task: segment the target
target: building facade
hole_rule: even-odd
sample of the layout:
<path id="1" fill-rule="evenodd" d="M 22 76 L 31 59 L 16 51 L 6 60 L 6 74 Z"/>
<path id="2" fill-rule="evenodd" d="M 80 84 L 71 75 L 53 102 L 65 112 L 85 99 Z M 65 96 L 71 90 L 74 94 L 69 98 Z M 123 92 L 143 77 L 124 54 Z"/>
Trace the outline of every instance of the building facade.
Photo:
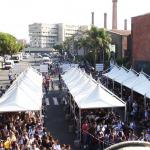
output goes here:
<path id="1" fill-rule="evenodd" d="M 150 74 L 150 68 L 149 70 L 150 64 L 150 13 L 147 14 L 135 17 L 132 17 L 131 25 L 132 47 L 132 65 L 137 71 L 141 71 L 142 70 L 147 73 Z"/>
<path id="2" fill-rule="evenodd" d="M 128 38 L 131 33 L 131 31 L 127 30 L 108 30 L 108 32 L 110 35 L 112 40 L 111 43 L 113 45 L 115 45 L 115 52 L 116 58 L 124 58 L 129 57 L 129 50 L 130 52 L 128 42 Z"/>
<path id="3" fill-rule="evenodd" d="M 30 25 L 29 26 L 29 31 L 30 43 L 30 47 L 41 48 L 51 48 L 55 45 L 60 44 L 65 41 L 66 38 L 70 37 L 78 32 L 82 30 L 84 30 L 88 29 L 88 26 L 82 26 L 70 25 L 66 25 L 62 23 L 56 24 L 49 24 L 35 23 Z"/>
<path id="4" fill-rule="evenodd" d="M 58 29 L 57 25 L 42 24 L 40 23 L 35 23 L 30 25 L 29 26 L 29 31 L 30 43 L 30 47 L 42 48 L 46 48 L 53 47 L 58 40 Z"/>

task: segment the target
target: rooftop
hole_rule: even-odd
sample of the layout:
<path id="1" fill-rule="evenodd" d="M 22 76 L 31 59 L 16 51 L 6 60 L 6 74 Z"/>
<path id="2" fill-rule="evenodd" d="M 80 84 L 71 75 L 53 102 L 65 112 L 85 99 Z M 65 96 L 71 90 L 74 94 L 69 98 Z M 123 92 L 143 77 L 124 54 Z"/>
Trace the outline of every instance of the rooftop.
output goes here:
<path id="1" fill-rule="evenodd" d="M 132 17 L 133 18 L 140 17 L 148 15 L 150 15 L 150 12 L 140 15 Z"/>
<path id="2" fill-rule="evenodd" d="M 127 36 L 131 34 L 131 31 L 129 30 L 121 30 L 113 29 L 108 31 L 114 33 L 121 35 L 126 35 Z"/>

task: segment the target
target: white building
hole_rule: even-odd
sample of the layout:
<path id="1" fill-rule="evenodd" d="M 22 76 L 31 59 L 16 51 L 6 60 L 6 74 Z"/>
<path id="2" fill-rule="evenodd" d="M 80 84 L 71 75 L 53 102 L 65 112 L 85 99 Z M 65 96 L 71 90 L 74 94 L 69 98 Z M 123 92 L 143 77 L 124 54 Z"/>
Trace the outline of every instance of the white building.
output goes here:
<path id="1" fill-rule="evenodd" d="M 29 25 L 29 29 L 30 43 L 30 47 L 48 48 L 50 48 L 54 46 L 54 45 L 61 44 L 66 38 L 70 37 L 76 33 L 80 31 L 84 31 L 89 29 L 89 27 L 87 26 L 82 26 L 70 25 L 66 25 L 62 23 L 56 24 L 49 24 L 36 23 Z"/>
<path id="2" fill-rule="evenodd" d="M 35 23 L 30 25 L 29 24 L 29 29 L 30 43 L 30 47 L 34 47 L 45 48 L 53 47 L 58 40 L 58 30 L 57 25 L 42 24 L 40 23 Z"/>

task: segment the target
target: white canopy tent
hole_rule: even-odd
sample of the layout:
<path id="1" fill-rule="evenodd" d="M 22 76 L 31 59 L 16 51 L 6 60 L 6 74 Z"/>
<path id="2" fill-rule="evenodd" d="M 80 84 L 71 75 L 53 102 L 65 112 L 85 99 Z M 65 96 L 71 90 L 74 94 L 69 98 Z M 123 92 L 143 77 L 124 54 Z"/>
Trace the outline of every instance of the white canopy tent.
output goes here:
<path id="1" fill-rule="evenodd" d="M 82 82 L 87 80 L 87 77 L 85 77 L 85 74 L 80 71 L 76 78 L 74 80 L 70 80 L 72 81 L 68 83 L 67 81 L 67 86 L 69 90 L 73 89 L 75 87 L 79 84 L 82 84 Z"/>
<path id="2" fill-rule="evenodd" d="M 150 92 L 150 83 L 148 78 L 144 79 L 143 78 L 143 82 L 142 80 L 141 83 L 136 85 L 136 86 L 133 87 L 133 91 L 137 91 L 136 92 L 141 94 L 142 95 L 146 95 L 146 93 Z"/>
<path id="3" fill-rule="evenodd" d="M 87 94 L 90 90 L 91 92 L 94 87 L 95 89 L 96 84 L 93 82 L 91 78 L 88 78 L 90 79 L 82 80 L 82 84 L 78 84 L 78 85 L 69 91 L 72 93 L 73 97 L 80 96 L 82 95 L 80 94 L 84 95 L 82 94 Z"/>
<path id="4" fill-rule="evenodd" d="M 72 78 L 67 78 L 68 77 L 70 77 L 69 73 L 70 71 L 72 75 L 72 68 L 71 71 L 68 70 L 64 75 L 62 75 L 63 79 L 70 91 L 70 92 L 75 99 L 74 98 L 75 102 L 81 101 L 79 99 L 78 100 L 76 95 L 73 95 L 78 92 L 79 97 L 83 95 L 82 94 L 87 88 L 88 93 L 84 92 L 86 93 L 84 98 L 87 99 L 87 97 L 92 91 L 90 90 L 91 86 L 95 88 L 95 87 L 99 87 L 97 88 L 102 90 L 95 90 L 99 92 L 99 94 L 95 95 L 94 99 L 97 99 L 102 100 L 107 102 L 107 100 L 106 100 L 108 97 L 113 99 L 112 102 L 114 99 L 114 105 L 110 104 L 108 108 L 111 107 L 115 107 L 115 103 L 118 108 L 120 103 L 120 107 L 124 107 L 125 105 L 125 103 L 118 98 L 114 96 L 115 95 L 102 87 L 104 86 L 97 86 L 97 83 L 92 80 L 91 77 L 82 72 L 82 70 L 81 70 L 77 68 L 76 67 L 75 71 L 71 77 Z M 107 94 L 107 97 L 105 97 L 101 96 L 101 92 L 106 96 Z M 97 108 L 100 108 L 104 106 L 98 105 L 97 104 Z M 83 82 L 84 84 L 85 85 L 81 87 L 83 88 L 80 88 L 82 84 Z M 88 98 L 90 99 L 94 102 L 92 97 Z M 119 101 L 117 104 L 116 101 Z M 66 73 L 67 75 L 67 77 L 65 75 Z M 78 102 L 77 104 L 79 104 Z M 86 102 L 85 103 L 86 105 Z"/>
<path id="5" fill-rule="evenodd" d="M 90 79 L 87 84 L 82 88 L 84 89 L 80 89 L 78 94 L 76 93 L 77 94 L 71 93 L 73 96 L 75 100 L 76 101 L 79 97 L 80 99 L 83 98 L 93 91 L 97 85 L 96 83 L 95 83 Z"/>
<path id="6" fill-rule="evenodd" d="M 115 81 L 121 84 L 129 79 L 135 80 L 133 79 L 137 77 L 137 73 L 136 75 L 132 70 L 131 68 L 129 71 L 121 75 L 116 78 L 115 77 Z"/>
<path id="7" fill-rule="evenodd" d="M 62 75 L 63 79 L 65 80 L 67 78 L 72 77 L 70 76 L 74 74 L 74 71 L 75 73 L 77 68 L 71 68 L 66 72 L 64 72 L 66 73 Z"/>
<path id="8" fill-rule="evenodd" d="M 122 66 L 117 73 L 113 75 L 111 79 L 115 81 L 116 81 L 119 76 L 124 76 L 122 75 L 127 74 L 127 72 Z"/>
<path id="9" fill-rule="evenodd" d="M 37 111 L 41 110 L 43 93 L 42 92 L 42 76 L 40 75 L 35 71 L 31 68 L 29 68 L 19 76 L 10 87 L 6 92 L 0 99 L 0 112 L 8 112 L 25 111 Z"/>
<path id="10" fill-rule="evenodd" d="M 145 92 L 145 97 L 149 98 L 150 100 L 150 89 L 146 94 Z"/>
<path id="11" fill-rule="evenodd" d="M 121 84 L 121 96 L 122 94 L 122 86 L 124 86 L 144 96 L 145 97 L 150 98 L 149 94 L 146 94 L 150 92 L 150 82 L 149 78 L 150 78 L 149 76 L 142 72 L 138 73 L 140 74 L 136 73 L 133 69 L 131 69 L 128 71 L 126 71 L 128 70 L 122 67 L 118 68 L 118 66 L 113 66 L 111 70 L 108 72 L 103 74 L 103 76 L 104 76 L 113 80 L 113 88 L 114 86 L 114 81 L 115 81 Z"/>
<path id="12" fill-rule="evenodd" d="M 97 83 L 93 80 L 92 80 L 91 76 L 86 75 L 86 74 L 81 72 L 81 70 L 77 69 L 76 68 L 76 72 L 73 73 L 72 76 L 69 75 L 69 70 L 66 72 L 67 76 L 66 78 L 65 74 L 62 76 L 64 80 L 64 81 L 69 89 L 70 92 L 79 108 L 79 112 L 80 128 L 80 140 L 81 138 L 81 109 L 91 109 L 106 108 L 121 107 L 125 107 L 125 112 L 126 110 L 126 103 L 124 102 L 107 89 Z M 71 77 L 71 78 L 67 78 L 67 77 Z"/>
<path id="13" fill-rule="evenodd" d="M 122 83 L 123 85 L 131 89 L 133 89 L 133 87 L 136 87 L 134 86 L 139 85 L 143 83 L 144 82 L 148 82 L 148 79 L 141 73 L 140 72 L 139 76 L 138 76 L 135 78 L 131 80 L 127 80 Z"/>
<path id="14" fill-rule="evenodd" d="M 62 72 L 65 72 L 74 67 L 78 67 L 78 64 L 63 64 L 59 67 L 62 68 Z"/>
<path id="15" fill-rule="evenodd" d="M 89 93 L 88 93 L 83 97 L 81 96 L 75 97 L 75 100 L 79 107 L 79 108 L 83 109 L 87 109 L 104 108 L 121 107 L 125 107 L 125 102 L 124 102 L 118 98 L 117 97 L 117 96 L 110 94 L 109 91 L 107 91 L 104 89 L 99 85 L 98 85 Z M 82 93 L 81 94 L 82 96 Z"/>
<path id="16" fill-rule="evenodd" d="M 66 84 L 70 82 L 75 80 L 75 79 L 79 77 L 79 72 L 82 70 L 76 69 L 76 70 L 72 72 L 66 76 L 64 75 L 66 74 L 62 75 L 62 77 Z"/>
<path id="17" fill-rule="evenodd" d="M 118 72 L 119 74 L 120 68 L 116 66 L 113 66 L 110 71 L 102 75 L 111 79 L 113 79 L 116 75 L 117 77 Z"/>

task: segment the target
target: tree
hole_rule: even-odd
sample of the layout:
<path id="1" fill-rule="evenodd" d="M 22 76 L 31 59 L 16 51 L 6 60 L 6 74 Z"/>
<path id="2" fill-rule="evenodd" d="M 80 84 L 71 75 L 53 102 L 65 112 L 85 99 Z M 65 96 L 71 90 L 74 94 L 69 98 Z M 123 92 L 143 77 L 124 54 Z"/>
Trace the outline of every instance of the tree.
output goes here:
<path id="1" fill-rule="evenodd" d="M 53 46 L 53 48 L 59 51 L 61 55 L 63 52 L 63 44 L 59 44 L 61 45 L 57 45 Z"/>
<path id="2" fill-rule="evenodd" d="M 111 41 L 111 39 L 107 32 L 102 28 L 99 29 L 99 28 L 93 26 L 89 31 L 88 34 L 88 40 L 92 51 L 93 51 L 94 67 L 95 67 L 97 62 L 101 62 L 100 61 L 104 63 L 105 57 L 107 53 L 110 53 L 109 49 L 109 45 Z"/>
<path id="3" fill-rule="evenodd" d="M 0 54 L 3 55 L 7 54 L 11 55 L 18 52 L 22 49 L 22 45 L 18 43 L 17 42 L 16 38 L 13 36 L 7 33 L 4 33 L 0 32 Z"/>

